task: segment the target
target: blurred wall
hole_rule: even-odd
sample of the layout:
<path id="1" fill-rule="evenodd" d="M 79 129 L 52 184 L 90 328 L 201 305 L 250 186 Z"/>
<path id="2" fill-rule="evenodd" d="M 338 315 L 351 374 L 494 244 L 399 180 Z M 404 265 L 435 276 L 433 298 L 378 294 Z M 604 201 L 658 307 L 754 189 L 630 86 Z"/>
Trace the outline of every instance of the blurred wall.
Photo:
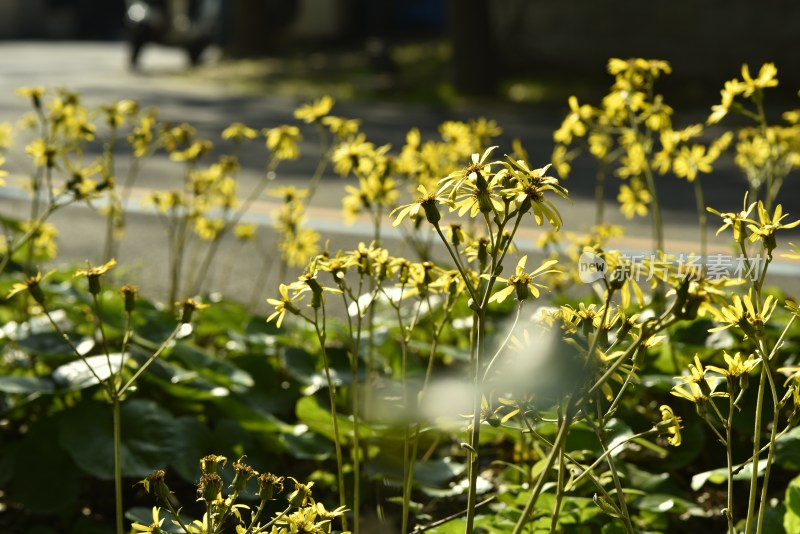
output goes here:
<path id="1" fill-rule="evenodd" d="M 742 0 L 666 1 L 616 0 L 596 1 L 574 0 L 491 0 L 495 44 L 501 60 L 508 69 L 557 68 L 595 73 L 602 70 L 608 58 L 638 56 L 670 60 L 677 75 L 708 80 L 727 79 L 738 75 L 742 62 L 757 66 L 766 61 L 776 62 L 784 78 L 800 79 L 800 73 L 794 68 L 800 60 L 800 3 L 795 0 L 764 0 L 757 2 Z"/>
<path id="2" fill-rule="evenodd" d="M 0 39 L 23 39 L 27 38 L 48 39 L 112 39 L 121 37 L 123 33 L 123 18 L 126 0 L 0 0 Z"/>

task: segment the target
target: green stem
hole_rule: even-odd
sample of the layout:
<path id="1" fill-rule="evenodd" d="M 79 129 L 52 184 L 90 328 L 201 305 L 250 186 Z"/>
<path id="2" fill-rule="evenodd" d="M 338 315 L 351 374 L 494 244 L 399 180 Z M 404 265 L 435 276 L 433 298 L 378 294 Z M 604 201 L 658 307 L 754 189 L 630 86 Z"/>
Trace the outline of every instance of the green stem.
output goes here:
<path id="1" fill-rule="evenodd" d="M 492 366 L 502 353 L 507 346 L 516 329 L 521 314 L 523 301 L 520 301 L 517 310 L 513 323 L 509 329 L 506 337 L 499 347 L 497 351 L 488 364 L 483 374 L 483 383 L 487 380 Z"/>
<path id="2" fill-rule="evenodd" d="M 648 164 L 645 164 L 645 168 L 644 168 L 646 180 L 653 200 L 652 207 L 652 217 L 655 243 L 657 252 L 658 251 L 664 252 L 664 242 L 662 217 L 658 197 L 652 172 Z"/>
<path id="3" fill-rule="evenodd" d="M 115 483 L 115 504 L 116 528 L 117 534 L 124 534 L 123 517 L 122 483 L 121 460 L 121 409 L 119 396 L 115 393 L 111 398 L 112 402 L 113 422 L 114 471 Z"/>
<path id="4" fill-rule="evenodd" d="M 733 486 L 733 462 L 731 440 L 732 435 L 733 417 L 735 410 L 735 400 L 733 395 L 729 394 L 729 413 L 725 427 L 726 433 L 726 450 L 727 472 L 727 505 L 726 516 L 728 524 L 728 534 L 735 534 Z"/>
<path id="5" fill-rule="evenodd" d="M 764 387 L 766 382 L 767 368 L 766 362 L 762 361 L 756 404 L 753 441 L 753 462 L 750 483 L 749 496 L 746 521 L 744 532 L 750 534 L 753 525 L 756 500 L 758 485 L 758 459 L 761 449 L 760 445 L 762 418 L 764 395 Z"/>
<path id="6" fill-rule="evenodd" d="M 433 331 L 432 340 L 430 345 L 429 354 L 424 380 L 417 399 L 417 407 L 421 404 L 432 376 L 433 364 L 439 340 L 446 324 L 449 324 L 449 319 L 454 303 L 448 295 L 444 308 L 445 310 L 443 318 L 439 324 L 433 326 Z M 411 493 L 413 485 L 415 465 L 419 444 L 419 437 L 421 430 L 421 423 L 419 420 L 416 424 L 411 446 L 410 459 L 410 466 L 408 476 L 404 490 L 404 509 L 409 507 Z M 430 310 L 430 300 L 429 295 L 426 298 Z M 406 529 L 401 532 L 407 532 Z"/>
<path id="7" fill-rule="evenodd" d="M 568 429 L 572 421 L 573 416 L 578 403 L 578 397 L 576 393 L 570 397 L 562 421 L 552 447 L 543 468 L 520 516 L 511 534 L 521 534 L 526 525 L 545 483 L 548 474 L 555 462 L 556 458 L 560 453 L 566 440 Z"/>
<path id="8" fill-rule="evenodd" d="M 480 433 L 481 417 L 481 401 L 482 397 L 481 386 L 480 359 L 485 317 L 485 307 L 481 307 L 474 312 L 475 323 L 473 327 L 473 337 L 471 345 L 471 360 L 473 364 L 473 413 L 468 454 L 469 460 L 469 479 L 467 513 L 465 533 L 472 534 L 477 501 L 477 481 L 479 466 Z"/>
<path id="9" fill-rule="evenodd" d="M 564 459 L 564 453 L 563 448 L 559 453 L 555 501 L 551 519 L 550 534 L 556 534 L 560 510 L 565 492 L 564 483 L 565 472 Z"/>
<path id="10" fill-rule="evenodd" d="M 766 375 L 769 384 L 773 402 L 773 413 L 770 436 L 768 446 L 767 461 L 764 474 L 757 526 L 756 530 L 757 534 L 761 534 L 768 501 L 768 489 L 771 472 L 771 468 L 774 461 L 778 422 L 780 415 L 781 404 L 778 398 L 776 386 L 768 360 L 761 363 L 766 369 Z"/>
<path id="11" fill-rule="evenodd" d="M 206 277 L 210 267 L 218 251 L 222 239 L 228 232 L 231 228 L 236 226 L 247 212 L 254 201 L 261 195 L 268 184 L 273 178 L 273 173 L 277 168 L 279 161 L 273 157 L 268 164 L 267 168 L 256 186 L 253 188 L 248 196 L 238 209 L 232 214 L 206 251 L 205 255 L 199 268 L 196 276 L 192 277 L 191 289 L 188 293 L 192 295 L 199 292 Z M 229 214 L 226 208 L 226 216 Z"/>
<path id="12" fill-rule="evenodd" d="M 585 420 L 593 429 L 603 450 L 612 478 L 619 502 L 619 507 L 627 534 L 633 534 L 634 530 L 630 518 L 624 493 L 614 461 L 606 442 L 602 430 L 592 421 L 590 417 L 586 417 Z"/>
<path id="13" fill-rule="evenodd" d="M 184 323 L 178 323 L 178 324 L 168 337 L 149 358 L 120 389 L 118 393 L 120 397 L 134 384 L 136 380 L 171 343 L 179 333 Z"/>
<path id="14" fill-rule="evenodd" d="M 268 523 L 264 527 L 260 528 L 255 532 L 261 532 L 273 526 L 277 521 L 288 513 L 292 509 L 291 505 L 288 507 L 274 518 Z M 347 529 L 344 516 L 342 516 L 343 527 L 345 530 Z"/>
<path id="15" fill-rule="evenodd" d="M 188 526 L 184 523 L 179 514 L 179 511 L 175 509 L 171 502 L 169 501 L 169 497 L 163 500 L 165 505 L 169 511 L 173 516 L 175 520 L 180 526 L 186 534 L 193 534 L 196 530 L 190 530 Z"/>
<path id="16" fill-rule="evenodd" d="M 340 506 L 346 507 L 346 498 L 343 469 L 343 460 L 341 446 L 341 440 L 339 431 L 336 404 L 335 386 L 331 377 L 330 368 L 326 347 L 325 312 L 324 307 L 321 307 L 322 311 L 322 319 L 323 323 L 321 328 L 318 320 L 319 308 L 314 309 L 314 319 L 312 323 L 315 329 L 318 339 L 320 345 L 326 379 L 328 387 L 330 405 L 334 435 L 334 444 L 337 462 L 337 467 L 339 498 Z M 343 530 L 348 530 L 346 517 L 342 515 Z"/>
<path id="17" fill-rule="evenodd" d="M 697 176 L 694 181 L 694 189 L 700 229 L 700 245 L 701 263 L 705 264 L 707 253 L 707 212 L 706 212 L 702 187 L 699 176 Z"/>
<path id="18" fill-rule="evenodd" d="M 318 124 L 317 126 L 320 136 L 321 156 L 310 182 L 309 189 L 309 194 L 306 202 L 309 203 L 315 194 L 319 185 L 322 176 L 326 168 L 330 158 L 332 148 L 329 144 L 327 136 L 322 126 Z"/>
<path id="19" fill-rule="evenodd" d="M 605 182 L 607 167 L 605 159 L 600 160 L 599 166 L 596 178 L 595 194 L 596 214 L 595 224 L 599 226 L 603 224 L 604 218 L 605 196 Z"/>

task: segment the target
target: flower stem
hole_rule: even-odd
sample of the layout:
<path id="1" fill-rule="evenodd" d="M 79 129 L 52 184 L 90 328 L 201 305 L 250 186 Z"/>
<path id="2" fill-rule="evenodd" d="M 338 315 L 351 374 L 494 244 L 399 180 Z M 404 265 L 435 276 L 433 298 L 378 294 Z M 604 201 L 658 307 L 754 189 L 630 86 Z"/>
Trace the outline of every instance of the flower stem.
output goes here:
<path id="1" fill-rule="evenodd" d="M 117 534 L 124 534 L 123 525 L 122 477 L 121 466 L 121 413 L 120 398 L 116 391 L 111 397 L 112 402 L 113 422 L 114 471 L 115 485 L 115 504 L 116 526 Z"/>
<path id="2" fill-rule="evenodd" d="M 702 187 L 699 176 L 697 176 L 694 181 L 694 186 L 697 210 L 700 229 L 700 241 L 701 263 L 705 264 L 707 253 L 707 212 L 706 212 Z"/>
<path id="3" fill-rule="evenodd" d="M 337 462 L 337 467 L 339 498 L 340 506 L 346 507 L 346 498 L 343 468 L 343 461 L 336 406 L 335 387 L 331 376 L 329 360 L 327 354 L 326 345 L 325 314 L 324 307 L 322 307 L 322 319 L 323 323 L 321 329 L 318 319 L 319 309 L 315 308 L 314 312 L 315 316 L 313 323 L 318 339 L 320 346 L 328 389 L 334 435 L 334 444 Z M 346 516 L 342 515 L 343 530 L 348 530 Z"/>

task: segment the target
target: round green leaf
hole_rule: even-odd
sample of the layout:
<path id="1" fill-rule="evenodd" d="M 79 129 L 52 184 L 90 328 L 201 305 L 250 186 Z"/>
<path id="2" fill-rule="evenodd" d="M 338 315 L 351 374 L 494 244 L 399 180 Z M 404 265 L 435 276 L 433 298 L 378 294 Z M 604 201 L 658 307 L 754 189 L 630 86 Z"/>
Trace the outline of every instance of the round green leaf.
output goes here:
<path id="1" fill-rule="evenodd" d="M 70 457 L 61 447 L 56 446 L 58 435 L 59 415 L 40 421 L 32 427 L 21 442 L 14 459 L 15 468 L 10 485 L 12 498 L 22 503 L 29 512 L 40 514 L 58 513 L 75 507 L 80 490 L 80 473 Z"/>
<path id="2" fill-rule="evenodd" d="M 121 462 L 123 476 L 143 478 L 155 470 L 162 468 L 172 460 L 175 438 L 174 417 L 151 401 L 134 399 L 123 403 L 121 410 Z M 98 478 L 108 480 L 114 478 L 113 431 L 112 409 L 110 405 L 93 402 L 84 402 L 64 413 L 60 423 L 59 442 L 81 469 Z"/>

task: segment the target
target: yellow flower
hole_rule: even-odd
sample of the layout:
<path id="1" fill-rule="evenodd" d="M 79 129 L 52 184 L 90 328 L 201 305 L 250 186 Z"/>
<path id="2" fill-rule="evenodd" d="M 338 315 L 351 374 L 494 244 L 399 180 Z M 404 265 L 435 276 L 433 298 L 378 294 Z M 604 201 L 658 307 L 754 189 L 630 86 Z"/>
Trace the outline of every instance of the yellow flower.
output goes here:
<path id="1" fill-rule="evenodd" d="M 714 320 L 725 324 L 708 330 L 712 332 L 723 330 L 738 325 L 744 332 L 746 336 L 752 336 L 763 329 L 777 305 L 777 300 L 772 295 L 768 295 L 758 312 L 753 303 L 752 288 L 743 298 L 736 294 L 732 295 L 732 304 L 711 310 Z"/>
<path id="2" fill-rule="evenodd" d="M 743 92 L 744 87 L 739 81 L 734 79 L 725 82 L 724 87 L 720 92 L 721 94 L 721 104 L 712 106 L 712 112 L 707 120 L 707 124 L 715 124 L 725 117 L 732 107 L 734 98 Z"/>
<path id="3" fill-rule="evenodd" d="M 800 259 L 800 247 L 797 246 L 792 243 L 788 243 L 791 249 L 791 253 L 782 254 L 782 258 L 783 257 L 791 259 Z"/>
<path id="4" fill-rule="evenodd" d="M 617 199 L 620 203 L 620 208 L 623 214 L 627 219 L 631 219 L 636 215 L 643 217 L 647 215 L 648 211 L 648 206 L 652 199 L 651 194 L 639 180 L 633 180 L 630 187 L 624 184 L 620 185 L 620 190 Z"/>
<path id="5" fill-rule="evenodd" d="M 134 150 L 134 157 L 141 158 L 148 154 L 153 146 L 153 131 L 157 123 L 156 110 L 150 109 L 139 119 L 139 124 L 133 128 L 127 139 Z"/>
<path id="6" fill-rule="evenodd" d="M 492 138 L 496 137 L 502 134 L 502 128 L 500 128 L 494 120 L 488 120 L 482 117 L 476 120 L 471 120 L 469 124 L 472 134 L 475 138 L 479 147 L 483 147 L 488 145 Z"/>
<path id="7" fill-rule="evenodd" d="M 329 128 L 330 132 L 339 139 L 343 139 L 351 137 L 358 133 L 360 126 L 360 121 L 356 119 L 348 119 L 329 115 L 322 118 L 321 123 Z"/>
<path id="8" fill-rule="evenodd" d="M 188 205 L 185 197 L 182 193 L 175 191 L 152 191 L 144 200 L 144 205 L 153 204 L 160 213 L 166 213 L 175 208 Z"/>
<path id="9" fill-rule="evenodd" d="M 748 97 L 756 91 L 771 87 L 775 87 L 778 85 L 777 74 L 777 69 L 773 63 L 765 63 L 761 67 L 757 78 L 753 79 L 750 74 L 748 65 L 744 64 L 741 71 L 744 89 L 742 93 L 744 97 Z"/>
<path id="10" fill-rule="evenodd" d="M 106 263 L 101 266 L 96 267 L 92 267 L 87 263 L 87 268 L 78 270 L 74 273 L 74 277 L 85 276 L 89 278 L 102 276 L 115 267 L 117 263 L 115 259 L 112 258 Z"/>
<path id="11" fill-rule="evenodd" d="M 501 195 L 513 201 L 521 212 L 531 211 L 538 225 L 542 225 L 546 218 L 554 228 L 559 229 L 562 223 L 560 215 L 556 208 L 544 195 L 549 190 L 568 201 L 567 192 L 559 183 L 558 179 L 546 175 L 549 165 L 539 169 L 530 169 L 527 163 L 522 160 L 511 160 L 510 164 L 505 163 L 505 168 L 496 175 L 495 180 L 502 182 L 507 178 L 511 181 L 511 187 L 507 187 L 501 191 Z"/>
<path id="12" fill-rule="evenodd" d="M 57 253 L 57 245 L 56 238 L 58 235 L 58 231 L 56 227 L 49 223 L 38 223 L 34 221 L 31 222 L 27 221 L 20 224 L 22 232 L 29 233 L 29 243 L 33 248 L 33 254 L 37 257 L 41 257 L 54 258 Z"/>
<path id="13" fill-rule="evenodd" d="M 593 112 L 592 106 L 586 105 L 579 105 L 577 98 L 574 96 L 569 96 L 568 103 L 571 111 L 563 121 L 559 129 L 554 133 L 553 138 L 556 142 L 567 145 L 571 143 L 574 137 L 583 137 L 587 132 L 586 123 L 591 119 Z"/>
<path id="14" fill-rule="evenodd" d="M 123 125 L 128 117 L 131 117 L 137 114 L 139 110 L 138 103 L 132 100 L 121 100 L 108 105 L 101 106 L 100 110 L 104 112 L 106 116 L 106 123 L 112 128 L 117 128 Z"/>
<path id="15" fill-rule="evenodd" d="M 562 178 L 567 178 L 571 170 L 571 161 L 574 155 L 573 153 L 568 151 L 566 146 L 562 145 L 556 145 L 551 157 L 551 162 L 558 175 Z"/>
<path id="16" fill-rule="evenodd" d="M 216 239 L 225 228 L 226 224 L 224 220 L 216 218 L 211 219 L 204 217 L 196 218 L 194 232 L 202 239 L 208 241 L 212 241 Z"/>
<path id="17" fill-rule="evenodd" d="M 396 227 L 401 223 L 403 219 L 407 217 L 413 221 L 417 219 L 420 210 L 423 210 L 426 218 L 431 224 L 437 225 L 441 219 L 441 215 L 436 205 L 437 202 L 442 203 L 450 203 L 447 199 L 437 197 L 435 193 L 429 192 L 424 185 L 419 185 L 418 188 L 420 195 L 414 202 L 397 208 L 391 212 L 390 217 L 397 213 L 397 215 L 391 226 Z"/>
<path id="18" fill-rule="evenodd" d="M 303 120 L 305 123 L 310 124 L 318 121 L 329 113 L 332 108 L 335 101 L 331 96 L 326 95 L 317 101 L 307 104 L 301 106 L 294 111 L 294 117 L 299 120 Z"/>
<path id="19" fill-rule="evenodd" d="M 240 223 L 235 226 L 233 231 L 236 238 L 242 241 L 248 241 L 252 240 L 255 236 L 256 232 L 256 225 L 251 223 Z"/>
<path id="20" fill-rule="evenodd" d="M 659 407 L 662 417 L 662 422 L 656 427 L 668 435 L 667 442 L 671 445 L 676 447 L 681 445 L 681 432 L 680 434 L 682 419 L 679 417 L 674 415 L 674 413 L 670 406 L 666 405 L 662 405 Z"/>
<path id="21" fill-rule="evenodd" d="M 637 177 L 641 176 L 645 171 L 648 165 L 647 158 L 643 145 L 638 142 L 631 142 L 626 145 L 626 152 L 620 159 L 620 166 L 615 173 L 622 178 Z"/>
<path id="22" fill-rule="evenodd" d="M 22 283 L 15 283 L 9 292 L 6 296 L 6 300 L 21 292 L 28 291 L 34 299 L 41 304 L 45 298 L 40 286 L 41 282 L 55 271 L 51 271 L 44 275 L 39 272 L 35 275 L 29 278 Z"/>
<path id="23" fill-rule="evenodd" d="M 268 192 L 269 196 L 278 198 L 282 198 L 284 202 L 289 203 L 301 201 L 309 196 L 310 192 L 308 189 L 299 189 L 294 186 L 281 186 L 273 189 Z"/>
<path id="24" fill-rule="evenodd" d="M 0 149 L 5 149 L 10 147 L 13 143 L 13 127 L 11 123 L 7 122 L 2 122 L 4 123 L 0 123 Z"/>
<path id="25" fill-rule="evenodd" d="M 695 144 L 690 147 L 683 146 L 673 161 L 673 169 L 677 177 L 682 178 L 686 178 L 689 183 L 693 182 L 699 173 L 710 173 L 712 170 L 711 164 L 716 158 L 714 154 L 706 153 L 706 147 L 699 144 Z"/>
<path id="26" fill-rule="evenodd" d="M 728 368 L 723 368 L 715 366 L 707 366 L 707 369 L 718 373 L 728 378 L 738 378 L 749 373 L 761 362 L 760 358 L 756 359 L 753 354 L 748 355 L 747 359 L 743 361 L 741 352 L 736 352 L 734 356 L 730 356 L 727 352 L 723 351 L 724 358 Z"/>
<path id="27" fill-rule="evenodd" d="M 72 163 L 69 158 L 65 158 L 65 165 L 71 176 L 69 180 L 65 183 L 66 190 L 73 193 L 78 200 L 92 195 L 98 191 L 98 184 L 90 177 L 101 172 L 103 167 L 100 161 L 96 161 L 86 166 L 82 166 L 82 162 Z M 108 181 L 104 181 L 102 185 L 108 185 Z"/>
<path id="28" fill-rule="evenodd" d="M 254 139 L 258 136 L 258 132 L 255 129 L 251 128 L 240 122 L 234 122 L 224 129 L 221 135 L 222 138 L 226 140 L 232 140 L 236 142 L 240 142 L 245 139 Z"/>
<path id="29" fill-rule="evenodd" d="M 787 224 L 780 223 L 782 219 L 789 215 L 782 212 L 782 205 L 778 204 L 773 215 L 771 217 L 764 207 L 760 200 L 758 206 L 759 223 L 748 224 L 747 227 L 751 232 L 749 239 L 751 243 L 761 239 L 765 248 L 770 252 L 776 248 L 775 231 L 785 229 L 790 229 L 800 225 L 800 219 Z"/>
<path id="30" fill-rule="evenodd" d="M 343 177 L 347 176 L 354 168 L 358 168 L 361 159 L 374 150 L 374 145 L 366 140 L 366 136 L 362 133 L 357 135 L 348 141 L 340 144 L 334 149 L 331 158 L 334 170 L 337 174 Z"/>
<path id="31" fill-rule="evenodd" d="M 537 269 L 530 273 L 525 272 L 527 256 L 523 256 L 519 261 L 517 265 L 515 274 L 507 279 L 501 277 L 497 277 L 497 282 L 502 282 L 507 284 L 505 288 L 495 293 L 490 297 L 489 302 L 493 302 L 502 303 L 512 292 L 516 292 L 516 298 L 521 301 L 526 300 L 532 296 L 537 299 L 540 293 L 538 289 L 548 289 L 544 285 L 535 283 L 533 278 L 560 271 L 549 268 L 558 263 L 558 260 L 548 260 L 541 264 Z M 490 279 L 489 275 L 483 274 L 482 278 Z"/>
<path id="32" fill-rule="evenodd" d="M 702 392 L 698 384 L 694 382 L 685 382 L 672 387 L 671 394 L 697 404 L 705 402 L 708 398 L 707 395 Z"/>
<path id="33" fill-rule="evenodd" d="M 733 232 L 733 236 L 736 242 L 743 242 L 745 237 L 743 230 L 744 223 L 755 222 L 748 218 L 756 203 L 752 203 L 747 207 L 747 201 L 748 193 L 745 193 L 742 212 L 734 213 L 722 213 L 708 206 L 706 210 L 721 217 L 724 223 L 717 231 L 715 235 L 719 235 L 725 228 L 731 227 Z"/>
<path id="34" fill-rule="evenodd" d="M 16 90 L 16 94 L 20 96 L 30 98 L 35 108 L 41 108 L 42 102 L 41 100 L 45 92 L 45 88 L 40 86 L 33 86 L 31 87 L 21 87 Z"/>
<path id="35" fill-rule="evenodd" d="M 319 233 L 312 229 L 306 228 L 300 228 L 293 234 L 288 234 L 279 244 L 279 248 L 284 259 L 289 266 L 294 267 L 304 267 L 308 262 L 310 258 L 316 255 L 319 251 L 319 246 L 318 244 L 320 237 Z"/>
<path id="36" fill-rule="evenodd" d="M 278 127 L 262 130 L 266 138 L 266 147 L 272 151 L 278 160 L 294 160 L 299 158 L 300 152 L 298 144 L 303 139 L 300 130 L 295 126 L 283 125 Z"/>
<path id="37" fill-rule="evenodd" d="M 161 528 L 160 528 L 164 521 L 164 518 L 160 518 L 160 509 L 154 506 L 152 509 L 152 517 L 153 521 L 150 525 L 146 525 L 136 522 L 131 525 L 132 530 L 138 532 L 143 532 L 147 533 L 158 534 L 162 532 Z"/>
<path id="38" fill-rule="evenodd" d="M 28 144 L 25 149 L 26 154 L 30 155 L 33 159 L 34 165 L 38 167 L 46 167 L 51 168 L 55 166 L 55 159 L 58 153 L 58 149 L 54 146 L 50 144 L 42 138 L 37 138 Z"/>
<path id="39" fill-rule="evenodd" d="M 183 151 L 173 151 L 170 155 L 170 160 L 178 162 L 184 161 L 193 162 L 209 154 L 213 151 L 213 143 L 208 140 L 196 140 Z"/>

